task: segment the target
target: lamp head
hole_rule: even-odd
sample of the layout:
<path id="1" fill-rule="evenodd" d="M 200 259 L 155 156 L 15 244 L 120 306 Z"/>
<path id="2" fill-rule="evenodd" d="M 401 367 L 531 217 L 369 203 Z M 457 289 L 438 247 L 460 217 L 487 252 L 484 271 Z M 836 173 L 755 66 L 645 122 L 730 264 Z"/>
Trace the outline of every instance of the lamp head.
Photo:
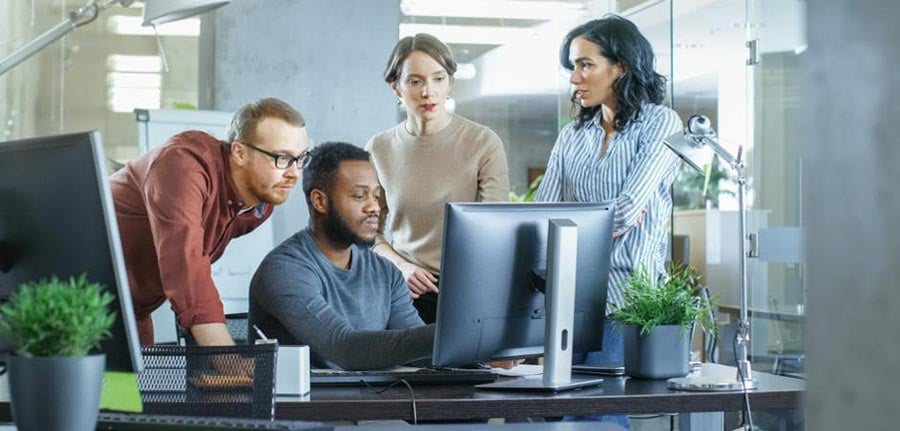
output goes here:
<path id="1" fill-rule="evenodd" d="M 144 5 L 143 22 L 143 26 L 155 26 L 183 19 L 215 9 L 229 3 L 232 0 L 146 0 Z"/>
<path id="2" fill-rule="evenodd" d="M 707 116 L 695 114 L 688 118 L 687 132 L 696 136 L 709 136 L 713 134 L 710 121 Z"/>
<path id="3" fill-rule="evenodd" d="M 698 171 L 703 172 L 703 167 L 711 164 L 713 158 L 716 154 L 715 150 L 707 142 L 716 135 L 712 129 L 710 120 L 706 116 L 700 115 L 693 115 L 688 119 L 687 126 L 684 130 L 671 135 L 664 139 L 664 143 L 681 158 L 692 167 Z"/>

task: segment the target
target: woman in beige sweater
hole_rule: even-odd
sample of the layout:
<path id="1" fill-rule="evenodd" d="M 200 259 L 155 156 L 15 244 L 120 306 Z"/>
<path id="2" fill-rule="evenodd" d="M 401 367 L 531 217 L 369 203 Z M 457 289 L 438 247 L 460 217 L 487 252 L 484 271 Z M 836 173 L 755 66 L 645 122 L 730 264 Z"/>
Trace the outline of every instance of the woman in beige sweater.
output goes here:
<path id="1" fill-rule="evenodd" d="M 385 79 L 406 109 L 407 117 L 404 122 L 374 136 L 367 144 L 384 190 L 382 205 L 383 223 L 374 251 L 392 261 L 403 274 L 417 309 L 427 324 L 435 321 L 445 202 L 507 201 L 508 195 L 508 166 L 502 142 L 491 129 L 446 111 L 445 103 L 449 96 L 457 66 L 447 46 L 429 34 L 418 34 L 400 40 L 393 49 L 384 74 Z"/>

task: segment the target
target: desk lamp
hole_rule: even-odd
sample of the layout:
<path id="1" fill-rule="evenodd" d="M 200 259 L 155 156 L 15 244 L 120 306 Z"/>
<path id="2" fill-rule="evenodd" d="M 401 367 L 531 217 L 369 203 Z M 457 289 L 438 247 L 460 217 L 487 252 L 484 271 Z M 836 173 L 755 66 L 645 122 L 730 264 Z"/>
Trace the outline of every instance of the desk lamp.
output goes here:
<path id="1" fill-rule="evenodd" d="M 89 0 L 85 5 L 74 11 L 70 12 L 67 19 L 48 30 L 8 56 L 0 60 L 0 76 L 6 72 L 60 38 L 73 31 L 77 28 L 92 22 L 99 16 L 100 12 L 118 4 L 127 8 L 135 0 Z M 144 3 L 143 26 L 154 26 L 182 19 L 220 7 L 230 2 L 230 0 L 149 0 Z"/>
<path id="2" fill-rule="evenodd" d="M 740 310 L 739 325 L 737 333 L 737 375 L 733 378 L 698 375 L 690 375 L 686 377 L 669 379 L 667 384 L 670 389 L 702 391 L 727 391 L 757 389 L 757 381 L 752 378 L 752 372 L 748 356 L 748 349 L 750 338 L 748 312 L 747 263 L 748 255 L 745 248 L 746 234 L 746 212 L 744 198 L 746 186 L 746 179 L 744 171 L 743 148 L 738 146 L 737 154 L 733 155 L 720 144 L 708 118 L 701 115 L 694 115 L 689 118 L 685 131 L 672 134 L 663 140 L 666 145 L 693 168 L 702 172 L 704 165 L 709 165 L 713 157 L 717 156 L 736 171 L 738 179 L 739 227 L 739 236 Z"/>

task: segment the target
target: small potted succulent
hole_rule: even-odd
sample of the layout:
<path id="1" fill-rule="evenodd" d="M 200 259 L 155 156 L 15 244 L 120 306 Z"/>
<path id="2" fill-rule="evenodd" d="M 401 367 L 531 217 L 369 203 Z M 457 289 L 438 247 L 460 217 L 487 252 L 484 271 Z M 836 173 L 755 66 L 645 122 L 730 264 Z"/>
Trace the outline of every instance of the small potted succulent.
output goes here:
<path id="1" fill-rule="evenodd" d="M 14 347 L 8 358 L 8 378 L 13 418 L 19 430 L 62 431 L 95 429 L 105 366 L 105 354 L 90 352 L 107 336 L 116 316 L 108 307 L 115 298 L 100 285 L 88 282 L 86 275 L 64 281 L 54 277 L 22 285 L 0 309 L 0 333 Z"/>
<path id="2" fill-rule="evenodd" d="M 716 297 L 705 303 L 701 298 L 700 274 L 687 266 L 673 265 L 668 268 L 668 279 L 657 283 L 645 268 L 635 272 L 625 287 L 623 305 L 613 308 L 612 316 L 619 329 L 623 331 L 625 368 L 628 375 L 638 378 L 659 379 L 684 376 L 689 373 L 690 350 L 690 338 L 695 324 L 699 323 L 704 330 L 715 333 L 717 328 L 710 312 L 715 305 Z"/>

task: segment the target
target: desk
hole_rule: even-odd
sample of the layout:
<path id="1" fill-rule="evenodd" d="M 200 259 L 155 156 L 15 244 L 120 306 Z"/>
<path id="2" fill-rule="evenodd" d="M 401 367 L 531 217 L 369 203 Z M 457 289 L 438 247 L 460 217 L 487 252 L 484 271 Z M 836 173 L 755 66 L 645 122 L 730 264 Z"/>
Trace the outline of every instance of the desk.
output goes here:
<path id="1" fill-rule="evenodd" d="M 678 392 L 667 389 L 665 380 L 639 380 L 623 378 L 605 378 L 603 386 L 556 394 L 500 392 L 480 390 L 471 386 L 457 385 L 421 386 L 415 388 L 417 413 L 419 420 L 440 420 L 485 419 L 497 417 L 556 417 L 566 415 L 597 414 L 702 413 L 742 410 L 744 396 L 740 393 Z M 276 418 L 321 421 L 351 421 L 397 419 L 412 421 L 412 411 L 408 389 L 395 387 L 379 395 L 364 387 L 314 388 L 309 400 L 281 396 L 277 398 Z M 804 381 L 757 372 L 755 376 L 759 381 L 759 389 L 750 393 L 751 406 L 755 410 L 793 410 L 801 408 L 801 398 L 805 388 Z M 0 421 L 11 421 L 8 391 L 4 377 L 0 386 Z M 704 364 L 704 372 L 735 374 L 734 368 L 716 364 Z"/>
<path id="2" fill-rule="evenodd" d="M 768 319 L 787 322 L 794 322 L 803 323 L 805 320 L 805 313 L 801 311 L 795 306 L 779 306 L 767 309 L 748 308 L 748 318 L 757 317 L 763 319 Z M 740 308 L 736 306 L 726 305 L 719 305 L 719 311 L 730 316 L 736 316 L 740 314 Z"/>
<path id="3" fill-rule="evenodd" d="M 680 392 L 667 389 L 665 380 L 638 380 L 623 378 L 605 378 L 602 387 L 553 394 L 500 392 L 480 390 L 470 386 L 421 386 L 414 389 L 419 420 L 437 420 L 484 419 L 498 417 L 550 417 L 568 415 L 621 413 L 626 414 L 677 413 L 740 411 L 743 405 L 743 395 L 739 393 Z M 313 388 L 310 401 L 303 401 L 297 398 L 281 397 L 277 398 L 276 417 L 322 421 L 395 419 L 412 420 L 412 412 L 408 389 L 395 387 L 378 396 L 366 388 L 348 388 Z M 760 388 L 749 395 L 753 410 L 792 410 L 801 408 L 801 397 L 806 385 L 800 380 L 757 372 Z M 736 373 L 735 368 L 714 364 L 704 364 L 704 372 L 726 373 L 730 376 Z"/>

